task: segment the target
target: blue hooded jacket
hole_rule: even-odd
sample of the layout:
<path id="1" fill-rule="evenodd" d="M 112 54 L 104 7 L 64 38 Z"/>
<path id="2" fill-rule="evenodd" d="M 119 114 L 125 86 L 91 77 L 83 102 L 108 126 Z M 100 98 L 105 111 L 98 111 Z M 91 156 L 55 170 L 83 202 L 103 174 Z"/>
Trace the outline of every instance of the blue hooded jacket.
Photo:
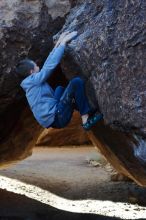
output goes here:
<path id="1" fill-rule="evenodd" d="M 40 72 L 32 74 L 23 80 L 20 85 L 26 93 L 26 96 L 30 107 L 32 111 L 34 116 L 41 126 L 45 127 L 45 128 L 49 127 L 53 123 L 55 116 L 57 101 L 54 96 L 54 92 L 53 90 L 46 81 L 56 67 L 60 62 L 65 50 L 65 45 L 60 45 L 52 50 L 52 51 L 45 62 Z"/>

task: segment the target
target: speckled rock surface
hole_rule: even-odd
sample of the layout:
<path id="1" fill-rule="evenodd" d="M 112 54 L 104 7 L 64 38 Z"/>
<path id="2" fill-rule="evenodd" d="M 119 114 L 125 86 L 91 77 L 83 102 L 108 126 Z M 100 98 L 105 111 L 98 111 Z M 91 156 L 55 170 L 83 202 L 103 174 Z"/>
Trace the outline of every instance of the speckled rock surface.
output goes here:
<path id="1" fill-rule="evenodd" d="M 90 101 L 95 108 L 99 107 L 104 116 L 104 120 L 96 125 L 89 135 L 93 142 L 100 150 L 112 165 L 121 173 L 128 176 L 140 185 L 146 186 L 146 108 L 146 64 L 145 60 L 146 54 L 146 2 L 143 0 L 130 1 L 122 0 L 86 0 L 79 3 L 70 13 L 62 30 L 74 30 L 78 31 L 78 36 L 75 40 L 71 42 L 66 51 L 66 55 L 61 66 L 66 74 L 70 78 L 78 72 L 85 77 L 87 93 Z"/>
<path id="2" fill-rule="evenodd" d="M 141 134 L 146 135 L 146 64 L 145 60 L 146 54 L 146 2 L 143 0 L 130 1 L 116 0 L 111 1 L 109 0 L 86 0 L 73 9 L 70 14 L 62 31 L 67 30 L 78 30 L 79 35 L 69 46 L 66 58 L 63 63 L 63 65 L 69 72 L 68 57 L 73 57 L 75 63 L 79 65 L 83 75 L 87 78 L 87 89 L 90 100 L 96 107 L 98 102 L 100 110 L 104 115 L 105 123 L 109 124 L 121 130 L 128 131 L 133 130 Z M 90 87 L 92 87 L 95 93 L 95 97 L 93 100 Z"/>

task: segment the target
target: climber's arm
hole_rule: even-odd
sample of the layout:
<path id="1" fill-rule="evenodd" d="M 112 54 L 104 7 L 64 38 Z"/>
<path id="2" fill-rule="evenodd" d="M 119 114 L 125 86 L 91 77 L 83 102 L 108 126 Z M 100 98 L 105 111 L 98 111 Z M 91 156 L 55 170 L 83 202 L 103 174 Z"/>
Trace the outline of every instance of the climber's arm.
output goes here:
<path id="1" fill-rule="evenodd" d="M 34 82 L 37 83 L 42 83 L 46 81 L 52 73 L 58 64 L 60 63 L 61 59 L 63 56 L 66 44 L 67 43 L 71 40 L 76 36 L 77 36 L 77 32 L 73 31 L 75 32 L 68 33 L 64 33 L 61 35 L 54 48 L 48 57 L 43 66 L 40 72 L 39 73 L 33 74 Z"/>

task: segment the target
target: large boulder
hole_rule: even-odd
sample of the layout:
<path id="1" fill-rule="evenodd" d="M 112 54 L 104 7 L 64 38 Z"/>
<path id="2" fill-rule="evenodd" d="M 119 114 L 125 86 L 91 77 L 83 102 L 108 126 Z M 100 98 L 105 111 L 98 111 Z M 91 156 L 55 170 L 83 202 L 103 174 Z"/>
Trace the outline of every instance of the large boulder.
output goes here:
<path id="1" fill-rule="evenodd" d="M 146 186 L 146 140 L 146 64 L 145 60 L 146 54 L 146 31 L 145 27 L 146 21 L 146 2 L 143 0 L 132 1 L 120 0 L 87 0 L 79 1 L 78 5 L 72 9 L 61 32 L 73 30 L 78 31 L 78 37 L 70 43 L 66 51 L 66 55 L 61 66 L 68 77 L 72 78 L 77 73 L 77 69 L 80 69 L 79 75 L 85 76 L 87 92 L 90 102 L 95 108 L 99 107 L 104 116 L 104 122 L 97 126 L 90 135 L 92 139 L 100 148 L 102 152 L 117 169 L 132 178 L 138 183 Z M 114 161 L 115 155 L 117 159 Z"/>
<path id="2" fill-rule="evenodd" d="M 146 1 L 140 0 L 135 2 L 131 1 L 116 0 L 112 1 L 108 0 L 98 0 L 94 1 L 86 0 L 81 4 L 72 9 L 70 14 L 62 30 L 77 30 L 79 34 L 77 38 L 69 46 L 67 51 L 66 62 L 63 64 L 69 68 L 68 56 L 70 56 L 76 64 L 80 67 L 82 74 L 86 77 L 88 82 L 93 88 L 95 95 L 94 106 L 98 102 L 100 110 L 104 115 L 104 119 L 106 123 L 118 128 L 131 131 L 132 130 L 140 134 L 146 135 L 146 65 L 145 59 L 146 55 L 145 44 L 146 46 L 146 31 L 145 27 L 146 19 Z M 89 99 L 91 99 L 91 93 L 89 90 Z M 73 62 L 71 58 L 69 62 Z"/>
<path id="3" fill-rule="evenodd" d="M 43 1 L 35 0 L 1 0 L 0 3 L 0 75 L 0 142 L 1 146 L 0 151 L 0 161 L 9 161 L 22 158 L 23 151 L 26 157 L 27 154 L 27 145 L 30 145 L 31 140 L 30 136 L 34 137 L 42 131 L 40 126 L 36 125 L 34 126 L 35 122 L 31 113 L 28 114 L 29 110 L 23 110 L 27 104 L 24 98 L 24 94 L 19 86 L 20 82 L 19 78 L 15 73 L 15 67 L 18 61 L 26 57 L 33 59 L 41 65 L 53 47 L 53 35 L 57 33 L 62 27 L 65 21 L 65 18 L 76 1 L 63 0 L 41 0 Z M 60 68 L 58 68 L 58 75 L 61 74 Z M 26 137 L 23 144 L 22 136 Z M 25 124 L 25 121 L 30 122 L 30 123 Z M 18 126 L 20 128 L 21 124 L 21 129 L 17 129 Z M 22 124 L 22 120 L 24 120 L 23 126 Z M 13 151 L 13 157 L 11 152 L 11 151 Z M 17 135 L 17 141 L 15 140 Z M 28 128 L 24 126 L 29 126 Z"/>
<path id="4" fill-rule="evenodd" d="M 0 48 L 1 52 L 0 57 L 0 98 L 0 122 L 1 120 L 0 126 L 1 140 L 10 132 L 16 121 L 17 116 L 19 113 L 21 108 L 20 105 L 21 105 L 20 101 L 24 95 L 21 91 L 19 84 L 20 82 L 19 78 L 15 75 L 15 67 L 18 61 L 28 56 L 35 60 L 40 64 L 46 57 L 53 46 L 53 41 L 52 39 L 53 35 L 59 31 L 64 23 L 66 14 L 70 11 L 71 5 L 70 0 L 63 1 L 59 0 L 55 1 L 43 0 L 45 1 L 33 0 L 29 1 L 15 0 L 14 1 L 8 0 L 2 0 L 0 3 Z M 18 103 L 18 110 L 17 108 Z"/>

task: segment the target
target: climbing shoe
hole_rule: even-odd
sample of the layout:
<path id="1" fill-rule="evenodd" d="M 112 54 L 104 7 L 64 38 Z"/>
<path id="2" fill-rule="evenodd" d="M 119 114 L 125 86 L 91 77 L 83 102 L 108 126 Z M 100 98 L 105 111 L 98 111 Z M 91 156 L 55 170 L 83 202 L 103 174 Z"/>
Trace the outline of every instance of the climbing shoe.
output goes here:
<path id="1" fill-rule="evenodd" d="M 86 130 L 91 130 L 89 129 L 97 123 L 97 122 L 103 118 L 103 114 L 96 114 L 88 118 L 87 122 L 84 124 L 82 124 L 82 127 Z"/>

